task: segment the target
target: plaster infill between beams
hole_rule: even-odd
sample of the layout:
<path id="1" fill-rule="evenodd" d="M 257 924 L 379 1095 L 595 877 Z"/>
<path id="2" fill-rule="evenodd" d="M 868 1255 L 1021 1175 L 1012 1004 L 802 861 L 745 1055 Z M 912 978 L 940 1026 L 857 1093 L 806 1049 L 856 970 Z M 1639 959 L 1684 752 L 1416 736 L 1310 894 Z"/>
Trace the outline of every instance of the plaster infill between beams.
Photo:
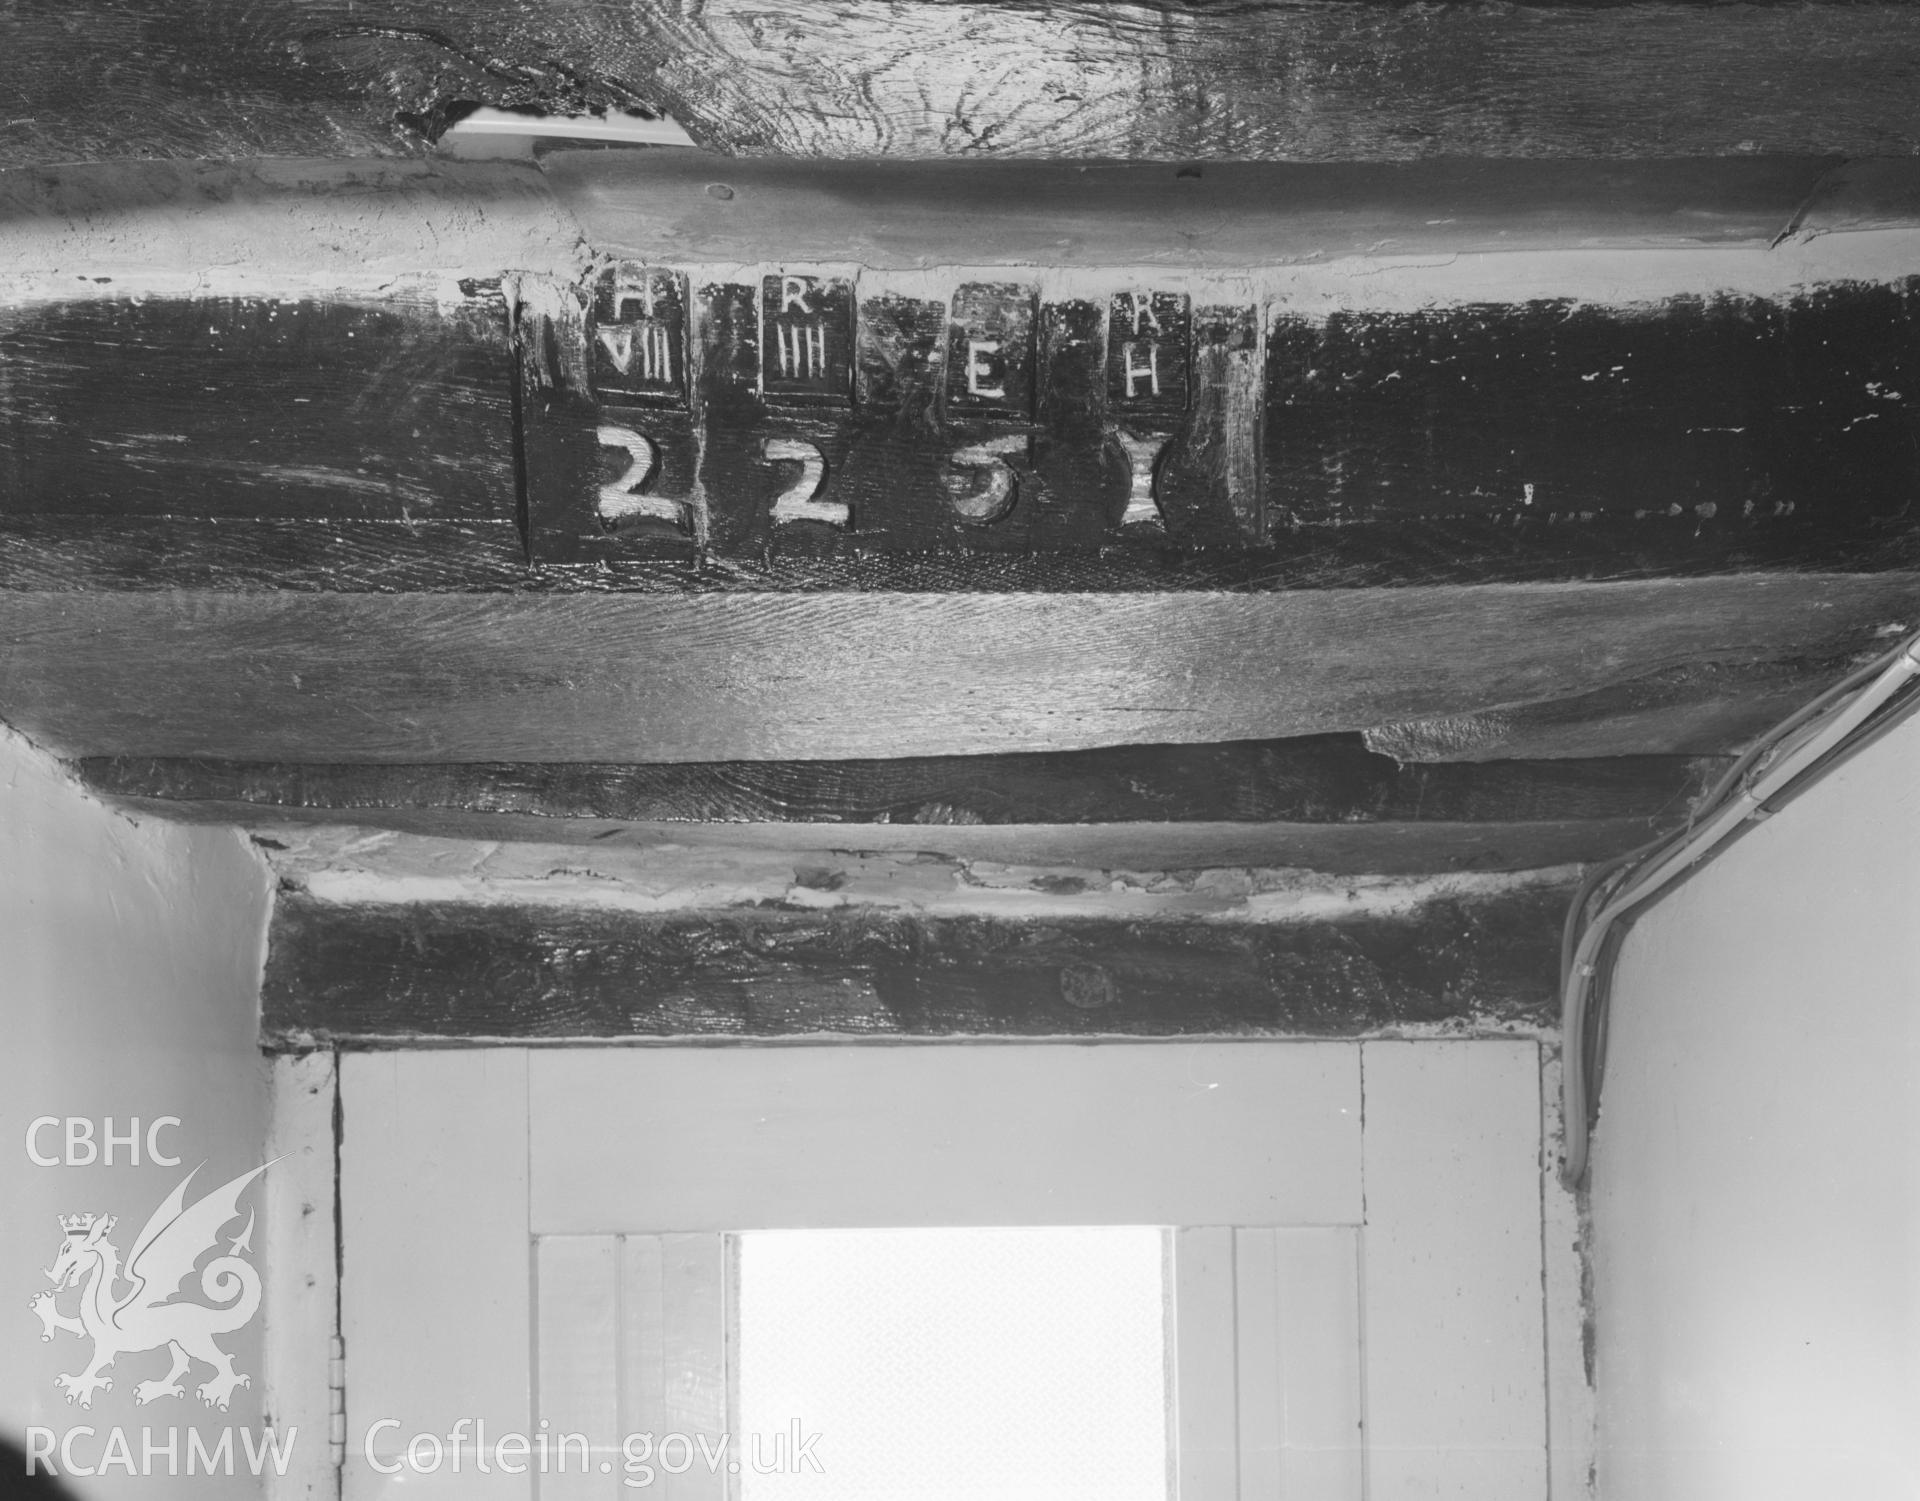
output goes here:
<path id="1" fill-rule="evenodd" d="M 575 846 L 479 843 L 415 836 L 320 830 L 288 849 L 270 853 L 281 884 L 335 906 L 431 903 L 652 914 L 774 904 L 813 910 L 861 908 L 945 917 L 1210 921 L 1233 924 L 1276 924 L 1408 916 L 1437 901 L 1481 901 L 1508 894 L 1571 888 L 1580 867 L 1407 876 L 1337 875 L 1284 867 L 1161 871 L 1018 864 L 915 854 L 820 854 L 797 859 L 792 851 L 586 849 Z"/>

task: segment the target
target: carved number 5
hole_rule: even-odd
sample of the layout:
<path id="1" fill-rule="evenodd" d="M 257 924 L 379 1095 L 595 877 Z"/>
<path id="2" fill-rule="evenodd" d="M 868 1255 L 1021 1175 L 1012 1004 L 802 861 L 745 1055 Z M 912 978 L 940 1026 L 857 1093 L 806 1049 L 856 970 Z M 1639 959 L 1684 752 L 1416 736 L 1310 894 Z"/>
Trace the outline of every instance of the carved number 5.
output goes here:
<path id="1" fill-rule="evenodd" d="M 987 525 L 999 520 L 1012 506 L 1017 490 L 1017 476 L 1000 455 L 1022 451 L 1028 446 L 1026 435 L 1007 435 L 989 439 L 979 444 L 962 448 L 953 453 L 950 463 L 961 468 L 985 472 L 985 483 L 971 488 L 957 477 L 945 478 L 951 505 L 960 520 L 975 525 Z"/>
<path id="2" fill-rule="evenodd" d="M 817 498 L 825 483 L 826 467 L 824 456 L 813 442 L 787 438 L 763 439 L 762 454 L 767 460 L 799 462 L 803 467 L 799 479 L 780 494 L 773 505 L 771 514 L 775 523 L 797 520 L 813 520 L 846 527 L 850 518 L 847 503 L 822 501 Z"/>

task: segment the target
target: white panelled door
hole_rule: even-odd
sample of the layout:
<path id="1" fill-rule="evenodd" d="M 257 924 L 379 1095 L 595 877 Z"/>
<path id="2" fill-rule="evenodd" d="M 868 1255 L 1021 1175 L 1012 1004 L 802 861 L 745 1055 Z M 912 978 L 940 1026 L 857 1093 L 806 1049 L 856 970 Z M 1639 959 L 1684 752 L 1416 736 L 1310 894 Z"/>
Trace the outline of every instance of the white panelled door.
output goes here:
<path id="1" fill-rule="evenodd" d="M 1097 1443 L 1100 1383 L 1148 1360 L 1165 1439 L 1127 1418 L 1129 1466 L 1165 1461 L 1139 1492 L 1175 1501 L 1394 1501 L 1415 1496 L 1534 1501 L 1546 1496 L 1538 1058 L 1531 1041 L 1279 1042 L 499 1049 L 350 1055 L 342 1061 L 342 1324 L 347 1356 L 347 1501 L 420 1496 L 777 1501 L 782 1497 L 1071 1496 L 1116 1446 Z M 774 1288 L 812 1288 L 800 1327 L 843 1404 L 870 1366 L 874 1408 L 932 1400 L 992 1416 L 964 1476 L 937 1425 L 908 1425 L 932 1479 L 858 1423 L 861 1443 L 833 1460 L 832 1433 L 817 1435 L 828 1478 L 761 1474 L 774 1445 L 739 1433 L 742 1348 L 772 1348 Z M 870 1237 L 907 1230 L 1043 1230 L 1132 1225 L 1132 1294 L 1080 1299 L 1073 1239 L 912 1242 L 949 1260 L 894 1254 Z M 1066 1278 L 1014 1320 L 993 1325 L 979 1402 L 912 1398 L 968 1336 L 1027 1263 Z M 741 1266 L 773 1265 L 766 1231 L 860 1232 L 861 1277 L 753 1283 L 742 1327 Z M 887 1267 L 949 1268 L 904 1302 Z M 808 1355 L 769 1363 L 805 1407 Z M 1139 1297 L 1140 1245 L 1162 1304 Z"/>

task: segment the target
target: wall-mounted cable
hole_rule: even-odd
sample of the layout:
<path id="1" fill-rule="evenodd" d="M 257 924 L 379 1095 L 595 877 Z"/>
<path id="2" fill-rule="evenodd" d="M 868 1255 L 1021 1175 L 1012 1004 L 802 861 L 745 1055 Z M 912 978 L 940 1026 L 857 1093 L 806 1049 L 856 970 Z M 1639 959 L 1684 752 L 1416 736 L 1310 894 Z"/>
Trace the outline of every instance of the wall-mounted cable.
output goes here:
<path id="1" fill-rule="evenodd" d="M 1911 687 L 1920 676 L 1920 634 L 1850 674 L 1782 722 L 1742 754 L 1702 799 L 1685 825 L 1635 851 L 1593 868 L 1576 891 L 1563 932 L 1561 967 L 1564 1119 L 1567 1142 L 1562 1178 L 1572 1188 L 1585 1178 L 1605 1059 L 1610 979 L 1613 965 L 1631 917 L 1785 799 L 1805 788 L 1890 713 L 1917 698 Z"/>

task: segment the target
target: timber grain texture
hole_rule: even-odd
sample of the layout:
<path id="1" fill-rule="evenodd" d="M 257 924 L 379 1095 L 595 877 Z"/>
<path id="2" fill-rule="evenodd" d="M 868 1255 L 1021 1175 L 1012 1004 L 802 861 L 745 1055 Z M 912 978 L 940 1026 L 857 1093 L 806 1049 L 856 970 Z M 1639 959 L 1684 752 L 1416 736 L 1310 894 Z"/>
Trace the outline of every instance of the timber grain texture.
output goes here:
<path id="1" fill-rule="evenodd" d="M 1365 748 L 1357 734 L 1191 746 L 1127 746 L 1083 751 L 1000 756 L 650 765 L 579 764 L 406 766 L 254 764 L 127 758 L 89 759 L 76 766 L 87 786 L 107 797 L 251 803 L 259 816 L 276 810 L 331 811 L 344 821 L 386 809 L 442 807 L 461 811 L 630 822 L 993 825 L 1231 822 L 1315 824 L 1524 823 L 1641 818 L 1650 829 L 1680 816 L 1718 770 L 1717 760 L 1656 756 L 1576 760 L 1406 765 Z"/>
<path id="2" fill-rule="evenodd" d="M 0 310 L 0 491 L 9 523 L 31 516 L 88 517 L 108 537 L 120 524 L 170 518 L 512 523 L 514 485 L 510 369 L 501 301 L 477 288 L 456 307 L 264 298 L 95 300 Z"/>
<path id="3" fill-rule="evenodd" d="M 417 151 L 469 101 L 570 112 L 611 107 L 670 113 L 703 145 L 727 152 L 830 156 L 1008 155 L 1180 159 L 1405 159 L 1426 156 L 1637 157 L 1785 153 L 1903 154 L 1919 147 L 1920 18 L 1911 4 L 1387 4 L 1326 0 L 1215 5 L 798 0 L 773 12 L 751 0 L 477 0 L 393 0 L 373 5 L 337 0 L 84 0 L 71 6 L 14 9 L 0 51 L 0 91 L 9 101 L 0 160 L 25 165 L 114 158 L 353 154 Z"/>
<path id="4" fill-rule="evenodd" d="M 0 218 L 10 256 L 0 274 L 13 302 L 136 295 L 295 295 L 329 287 L 391 290 L 421 276 L 578 275 L 596 253 L 659 265 L 852 262 L 875 272 L 910 272 L 941 264 L 1079 269 L 1176 266 L 1231 275 L 1259 266 L 1310 265 L 1345 256 L 1681 248 L 1759 251 L 1841 230 L 1909 228 L 1920 215 L 1920 167 L 1901 157 L 1836 162 L 1830 157 L 1635 160 L 1586 163 L 1487 158 L 1385 163 L 984 161 L 724 159 L 690 148 L 640 151 L 554 149 L 533 162 L 355 158 L 113 161 L 0 171 Z"/>
<path id="5" fill-rule="evenodd" d="M 112 160 L 0 171 L 0 232 L 7 249 L 0 282 L 9 305 L 95 298 L 249 296 L 289 300 L 350 288 L 385 302 L 407 292 L 443 294 L 462 279 L 496 279 L 503 268 L 564 272 L 578 264 L 571 224 L 533 164 L 338 157 L 229 160 Z M 1728 206 L 1752 202 L 1766 177 L 1741 175 Z"/>
<path id="6" fill-rule="evenodd" d="M 874 272 L 910 272 L 946 265 L 1090 270 L 1159 267 L 1235 275 L 1260 266 L 1311 265 L 1339 257 L 1603 249 L 1771 247 L 1790 231 L 1912 223 L 1920 169 L 1903 159 L 1838 165 L 1829 157 L 1637 160 L 1599 163 L 1455 158 L 1398 163 L 1218 161 L 1187 163 L 982 159 L 971 155 L 940 160 L 746 158 L 722 161 L 698 150 L 658 149 L 641 154 L 555 148 L 539 157 L 539 178 L 595 251 L 659 266 L 679 264 L 852 263 Z"/>
<path id="7" fill-rule="evenodd" d="M 1920 476 L 1920 342 L 1913 281 L 1831 284 L 1780 299 L 1727 293 L 1604 307 L 1575 298 L 1341 311 L 1183 280 L 1183 269 L 1083 272 L 1075 291 L 1042 292 L 1015 270 L 928 273 L 910 294 L 865 276 L 621 265 L 583 286 L 553 278 L 465 279 L 451 298 L 90 297 L 15 306 L 0 314 L 0 588 L 717 593 L 1245 591 L 1667 577 L 1739 571 L 1880 571 L 1920 567 L 1920 532 L 1909 503 Z M 777 353 L 795 333 L 818 337 L 828 370 L 782 390 Z M 986 338 L 1002 395 L 978 397 L 968 355 Z M 767 308 L 783 287 L 813 306 L 804 321 Z M 1130 392 L 1126 364 L 1152 358 L 1155 390 Z M 641 380 L 635 350 L 658 348 L 667 373 Z"/>
<path id="8" fill-rule="evenodd" d="M 710 874 L 751 856 L 830 874 L 824 884 L 842 900 L 902 900 L 907 891 L 898 866 L 854 889 L 832 874 L 852 852 L 897 852 L 919 881 L 978 866 L 1044 868 L 1047 891 L 1110 888 L 1112 870 L 1288 867 L 1350 875 L 1537 870 L 1620 855 L 1681 819 L 1720 758 L 1638 757 L 1468 765 L 1402 765 L 1361 748 L 1358 735 L 1203 746 L 1132 746 L 1082 752 L 850 762 L 742 762 L 696 765 L 251 764 L 142 758 L 86 759 L 71 768 L 89 790 L 134 814 L 248 827 L 282 872 L 355 866 L 359 850 L 443 849 L 447 839 L 498 852 L 483 874 L 517 880 L 591 861 L 596 898 L 612 890 L 597 878 L 637 857 L 676 890 L 692 879 L 663 875 L 674 859 L 699 863 L 718 887 L 739 884 Z M 368 827 L 430 838 L 363 842 Z M 447 878 L 444 859 L 423 855 L 422 873 Z"/>
<path id="9" fill-rule="evenodd" d="M 882 1037 L 1138 1035 L 1343 1036 L 1408 1026 L 1549 1026 L 1565 890 L 1531 888 L 1477 901 L 1428 903 L 1413 914 L 1282 925 L 926 917 L 864 910 L 759 909 L 655 915 L 444 903 L 337 905 L 283 893 L 272 921 L 263 988 L 263 1036 L 270 1047 L 472 1038 L 775 1037 L 828 1033 Z"/>
<path id="10" fill-rule="evenodd" d="M 944 274 L 911 296 L 831 274 L 750 274 L 687 266 L 692 315 L 682 312 L 679 273 L 631 266 L 609 271 L 591 299 L 558 287 L 518 307 L 532 556 L 578 587 L 781 587 L 802 588 L 1304 588 L 1504 580 L 1643 577 L 1749 568 L 1882 569 L 1920 565 L 1910 501 L 1919 477 L 1920 368 L 1911 283 L 1834 286 L 1780 300 L 1716 294 L 1608 308 L 1565 299 L 1392 311 L 1326 311 L 1186 290 L 1178 269 L 1118 272 L 1051 295 L 1011 269 L 991 284 Z M 655 338 L 675 379 L 640 397 L 618 383 L 603 350 Z M 778 390 L 774 373 L 803 325 L 828 363 L 806 392 Z M 1129 395 L 1117 372 L 1152 355 L 1153 394 Z M 962 352 L 991 348 L 990 402 Z M 759 305 L 778 291 L 804 312 L 776 318 Z"/>
<path id="11" fill-rule="evenodd" d="M 1503 533 L 1514 551 L 1551 552 L 1568 571 L 1630 572 L 1635 551 L 1737 566 L 1793 561 L 1812 568 L 1847 533 L 1871 553 L 1898 551 L 1920 475 L 1908 391 L 1918 398 L 1911 286 L 1829 288 L 1784 303 L 1742 298 L 1682 299 L 1634 310 L 1591 308 L 1567 301 L 1391 313 L 1341 312 L 1318 318 L 1280 312 L 1268 341 L 1267 497 L 1303 543 L 1323 526 L 1344 533 L 1357 523 L 1403 521 L 1381 545 L 1431 549 L 1434 554 L 1497 552 Z"/>
<path id="12" fill-rule="evenodd" d="M 1086 749 L 1114 745 L 1290 738 L 1565 700 L 1688 668 L 1798 667 L 1817 691 L 1836 660 L 1875 650 L 1920 610 L 1920 578 L 1901 575 L 1755 575 L 1613 584 L 1313 591 L 1278 595 L 760 596 L 700 597 L 171 593 L 0 593 L 0 715 L 56 755 L 208 758 L 233 761 L 596 762 L 870 759 Z M 1725 745 L 1673 745 L 1659 719 L 1638 745 L 1614 744 L 1615 753 L 1723 752 Z"/>
<path id="13" fill-rule="evenodd" d="M 102 795 L 131 816 L 236 826 L 249 830 L 260 847 L 273 850 L 313 835 L 349 829 L 362 839 L 370 828 L 405 835 L 572 849 L 674 849 L 779 851 L 798 858 L 835 858 L 851 852 L 976 859 L 1023 866 L 1195 870 L 1228 866 L 1299 868 L 1338 875 L 1412 876 L 1441 873 L 1521 871 L 1608 859 L 1646 844 L 1650 825 L 1645 818 L 1526 821 L 1318 824 L 1225 822 L 1085 824 L 728 824 L 547 818 L 531 814 L 470 812 L 431 805 L 342 810 L 271 808 L 255 803 Z"/>

